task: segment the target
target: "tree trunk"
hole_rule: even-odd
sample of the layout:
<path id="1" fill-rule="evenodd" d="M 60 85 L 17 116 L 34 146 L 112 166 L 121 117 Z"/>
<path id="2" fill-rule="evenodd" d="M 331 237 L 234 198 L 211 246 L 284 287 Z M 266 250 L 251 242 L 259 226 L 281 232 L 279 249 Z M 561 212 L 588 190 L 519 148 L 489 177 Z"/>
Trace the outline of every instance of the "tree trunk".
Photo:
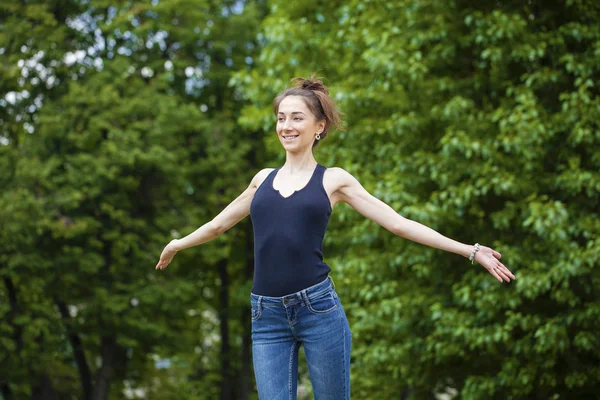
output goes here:
<path id="1" fill-rule="evenodd" d="M 57 394 L 53 387 L 50 379 L 47 374 L 43 373 L 38 376 L 38 382 L 32 383 L 32 393 L 31 400 L 57 400 L 58 398 Z"/>
<path id="2" fill-rule="evenodd" d="M 248 302 L 242 309 L 241 317 L 242 335 L 242 362 L 240 378 L 240 387 L 239 400 L 248 400 L 251 389 L 252 376 L 251 343 L 251 310 Z M 244 270 L 244 280 L 252 280 L 254 268 L 253 241 L 253 225 L 248 221 L 245 234 L 246 242 L 246 258 Z"/>
<path id="3" fill-rule="evenodd" d="M 1 393 L 3 397 L 3 400 L 13 400 L 13 397 L 12 392 L 8 384 L 3 384 L 1 387 Z"/>
<path id="4" fill-rule="evenodd" d="M 228 295 L 228 291 L 229 281 L 227 271 L 228 259 L 223 259 L 218 262 L 218 267 L 221 284 L 220 289 L 220 308 L 219 313 L 221 341 L 221 400 L 233 400 L 233 388 L 231 376 L 230 359 L 230 352 L 229 329 L 228 318 L 229 314 Z"/>
<path id="5" fill-rule="evenodd" d="M 5 319 L 13 328 L 13 340 L 16 342 L 15 351 L 13 355 L 17 360 L 21 360 L 21 352 L 23 347 L 22 330 L 21 326 L 13 323 L 13 321 L 19 312 L 19 305 L 17 299 L 16 289 L 10 277 L 6 275 L 3 280 L 6 288 L 9 306 L 9 310 L 5 315 Z M 11 389 L 8 383 L 2 383 L 2 392 L 3 400 L 12 400 L 14 397 Z M 8 351 L 6 358 L 0 359 L 0 368 L 5 369 L 13 368 L 15 367 L 10 365 L 11 355 Z M 5 378 L 10 382 L 10 375 Z M 6 361 L 9 365 L 4 365 Z"/>
<path id="6" fill-rule="evenodd" d="M 38 373 L 38 368 L 42 369 L 44 367 L 36 366 L 34 367 L 30 359 L 25 359 L 25 367 L 31 379 L 31 395 L 32 400 L 56 400 L 57 396 L 56 392 L 49 377 L 46 373 Z M 13 282 L 9 276 L 4 276 L 4 282 L 7 292 L 9 305 L 10 307 L 6 316 L 8 321 L 13 321 L 20 313 L 17 290 Z M 13 339 L 16 343 L 14 355 L 16 359 L 21 360 L 22 351 L 24 347 L 23 334 L 23 330 L 21 326 L 16 324 L 12 324 L 14 332 Z M 3 400 L 11 400 L 14 396 L 8 384 L 3 383 L 1 389 Z M 41 341 L 43 337 L 38 335 L 36 341 Z"/>
<path id="7" fill-rule="evenodd" d="M 115 370 L 117 358 L 117 350 L 116 338 L 112 336 L 103 336 L 101 340 L 101 349 L 102 365 L 97 374 L 92 400 L 108 400 L 109 391 L 111 382 L 115 374 Z"/>
<path id="8" fill-rule="evenodd" d="M 98 314 L 98 326 L 103 333 L 101 337 L 100 350 L 100 355 L 102 359 L 102 365 L 96 374 L 93 393 L 92 400 L 107 400 L 110 392 L 110 384 L 115 375 L 115 370 L 117 362 L 117 353 L 118 349 L 115 336 L 105 334 L 104 332 L 110 332 L 110 329 L 106 327 L 103 321 L 102 314 Z M 112 242 L 103 242 L 103 255 L 104 261 L 103 266 L 100 272 L 100 278 L 105 289 L 110 293 L 112 286 L 112 278 L 110 274 L 110 268 L 112 264 Z M 101 212 L 99 219 L 105 227 L 110 225 L 110 217 Z"/>
<path id="9" fill-rule="evenodd" d="M 70 319 L 71 318 L 66 304 L 61 301 L 56 301 L 64 323 L 67 332 L 67 336 L 72 348 L 74 360 L 77 367 L 81 382 L 83 395 L 83 400 L 92 400 L 93 385 L 91 371 L 90 371 L 82 345 L 80 337 L 72 330 Z"/>
<path id="10" fill-rule="evenodd" d="M 10 308 L 7 316 L 7 320 L 11 320 L 15 318 L 19 312 L 19 305 L 18 305 L 16 289 L 10 277 L 4 276 L 4 281 L 8 296 Z M 16 344 L 16 352 L 20 353 L 23 347 L 22 330 L 21 325 L 13 325 L 14 331 L 13 338 Z"/>

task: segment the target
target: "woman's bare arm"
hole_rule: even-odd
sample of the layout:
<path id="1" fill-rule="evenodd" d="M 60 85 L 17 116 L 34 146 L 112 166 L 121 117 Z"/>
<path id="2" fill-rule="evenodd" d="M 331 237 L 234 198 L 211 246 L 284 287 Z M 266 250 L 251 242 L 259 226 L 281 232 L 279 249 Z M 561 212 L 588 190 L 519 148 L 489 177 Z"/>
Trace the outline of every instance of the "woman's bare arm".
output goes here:
<path id="1" fill-rule="evenodd" d="M 473 249 L 472 245 L 464 244 L 444 236 L 427 226 L 401 216 L 388 205 L 370 194 L 351 174 L 340 168 L 335 168 L 334 171 L 337 187 L 335 195 L 348 204 L 364 216 L 372 220 L 396 235 L 432 247 L 462 255 L 467 258 Z M 481 246 L 480 250 L 476 253 L 475 260 L 483 266 L 498 280 L 508 282 L 516 277 L 499 261 L 501 254 L 489 247 Z"/>
<path id="2" fill-rule="evenodd" d="M 197 230 L 182 238 L 173 240 L 166 246 L 155 269 L 164 269 L 170 263 L 177 252 L 181 250 L 207 242 L 219 236 L 246 217 L 250 212 L 250 205 L 257 189 L 268 174 L 272 169 L 267 168 L 260 171 L 256 174 L 247 188 L 221 212 L 210 221 L 201 226 Z"/>

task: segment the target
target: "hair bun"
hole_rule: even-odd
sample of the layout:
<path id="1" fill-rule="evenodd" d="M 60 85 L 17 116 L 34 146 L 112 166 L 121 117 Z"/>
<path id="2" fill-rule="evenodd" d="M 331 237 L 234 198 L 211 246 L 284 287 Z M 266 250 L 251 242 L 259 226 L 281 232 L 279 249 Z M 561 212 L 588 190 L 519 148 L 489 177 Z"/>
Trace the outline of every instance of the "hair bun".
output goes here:
<path id="1" fill-rule="evenodd" d="M 314 75 L 310 76 L 312 77 L 306 79 L 298 77 L 293 79 L 294 84 L 295 87 L 304 89 L 314 91 L 322 92 L 326 94 L 329 94 L 328 90 L 321 80 Z"/>

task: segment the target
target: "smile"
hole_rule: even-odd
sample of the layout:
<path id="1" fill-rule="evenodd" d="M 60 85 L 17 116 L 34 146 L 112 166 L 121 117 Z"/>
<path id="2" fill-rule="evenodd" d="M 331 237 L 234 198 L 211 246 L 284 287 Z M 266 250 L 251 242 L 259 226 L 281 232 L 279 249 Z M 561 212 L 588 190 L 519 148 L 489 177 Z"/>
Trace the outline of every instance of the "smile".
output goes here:
<path id="1" fill-rule="evenodd" d="M 299 135 L 294 135 L 296 136 L 283 136 L 284 140 L 288 141 L 292 141 L 299 137 Z"/>

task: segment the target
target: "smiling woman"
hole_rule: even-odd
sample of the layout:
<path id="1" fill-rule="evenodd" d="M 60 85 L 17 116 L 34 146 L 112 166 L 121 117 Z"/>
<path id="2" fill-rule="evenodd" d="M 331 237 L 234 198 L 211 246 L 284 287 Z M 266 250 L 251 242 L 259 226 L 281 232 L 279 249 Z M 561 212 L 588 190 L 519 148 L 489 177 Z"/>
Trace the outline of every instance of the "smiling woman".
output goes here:
<path id="1" fill-rule="evenodd" d="M 324 260 L 322 244 L 330 216 L 336 203 L 342 201 L 396 235 L 433 247 L 461 255 L 484 266 L 498 280 L 508 282 L 515 277 L 499 260 L 501 255 L 489 247 L 468 245 L 452 240 L 417 222 L 402 217 L 386 204 L 373 196 L 348 172 L 336 167 L 326 168 L 315 160 L 312 149 L 325 137 L 333 126 L 342 129 L 340 114 L 323 83 L 314 77 L 309 79 L 295 78 L 293 87 L 281 93 L 274 101 L 274 112 L 277 118 L 276 132 L 286 154 L 286 162 L 281 168 L 265 168 L 257 173 L 247 189 L 211 221 L 183 239 L 173 241 L 166 247 L 156 268 L 163 269 L 169 264 L 177 251 L 208 241 L 218 236 L 250 214 L 254 230 L 255 271 L 251 295 L 252 315 L 252 347 L 255 376 L 260 400 L 295 400 L 298 377 L 298 350 L 303 344 L 315 397 L 320 399 L 345 400 L 350 399 L 350 357 L 352 337 L 346 316 L 329 274 L 331 269 Z"/>

